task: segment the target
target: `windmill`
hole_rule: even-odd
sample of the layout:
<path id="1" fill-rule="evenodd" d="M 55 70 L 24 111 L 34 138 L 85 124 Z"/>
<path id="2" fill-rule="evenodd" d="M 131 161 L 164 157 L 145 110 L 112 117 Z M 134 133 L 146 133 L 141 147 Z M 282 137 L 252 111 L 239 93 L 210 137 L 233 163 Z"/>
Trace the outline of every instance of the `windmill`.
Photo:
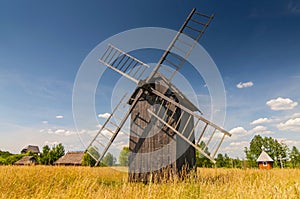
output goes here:
<path id="1" fill-rule="evenodd" d="M 194 167 L 196 160 L 195 156 L 196 150 L 203 156 L 215 162 L 214 157 L 219 149 L 225 137 L 232 135 L 219 126 L 204 118 L 201 112 L 172 82 L 176 74 L 184 64 L 191 52 L 210 24 L 214 16 L 200 13 L 193 9 L 188 16 L 178 32 L 149 75 L 145 77 L 145 71 L 149 71 L 150 66 L 111 44 L 109 44 L 106 50 L 99 60 L 103 64 L 107 67 L 134 82 L 137 86 L 131 95 L 125 95 L 115 107 L 110 115 L 101 127 L 96 135 L 91 141 L 86 150 L 91 157 L 96 160 L 96 165 L 99 164 L 129 118 L 130 122 L 129 147 L 130 151 L 129 160 L 129 181 L 142 181 L 147 182 L 154 173 L 157 177 L 164 175 L 162 171 L 168 169 L 175 173 L 180 173 L 185 167 L 190 168 Z"/>

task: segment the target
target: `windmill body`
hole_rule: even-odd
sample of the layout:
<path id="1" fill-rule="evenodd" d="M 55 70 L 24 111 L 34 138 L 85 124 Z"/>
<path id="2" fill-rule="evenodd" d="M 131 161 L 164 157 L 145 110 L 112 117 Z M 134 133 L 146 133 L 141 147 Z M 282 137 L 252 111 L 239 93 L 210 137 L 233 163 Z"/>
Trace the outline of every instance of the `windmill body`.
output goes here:
<path id="1" fill-rule="evenodd" d="M 157 113 L 159 116 L 164 118 L 171 125 L 179 131 L 186 125 L 184 134 L 188 137 L 186 134 L 192 132 L 189 138 L 191 142 L 195 143 L 195 136 L 193 130 L 194 122 L 191 118 L 188 122 L 188 114 L 181 115 L 181 110 L 171 104 L 163 103 L 155 94 L 151 93 L 151 87 L 173 100 L 194 110 L 197 108 L 193 106 L 188 107 L 191 103 L 186 99 L 182 99 L 176 95 L 177 93 L 169 88 L 161 78 L 157 78 L 150 84 L 144 86 L 147 87 L 141 97 L 140 97 L 131 114 L 130 123 L 130 138 L 129 147 L 130 151 L 129 162 L 129 181 L 141 181 L 146 182 L 152 179 L 148 178 L 163 178 L 166 171 L 170 173 L 179 173 L 184 169 L 194 168 L 196 160 L 195 153 L 195 148 L 190 145 L 170 129 L 163 125 L 147 111 L 150 110 Z M 131 98 L 135 99 L 136 91 Z"/>

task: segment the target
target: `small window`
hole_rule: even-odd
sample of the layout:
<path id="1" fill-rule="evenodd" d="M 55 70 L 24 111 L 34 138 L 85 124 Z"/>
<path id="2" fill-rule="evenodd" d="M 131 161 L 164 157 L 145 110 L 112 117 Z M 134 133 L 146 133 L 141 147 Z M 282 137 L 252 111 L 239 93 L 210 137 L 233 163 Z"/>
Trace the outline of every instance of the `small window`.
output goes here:
<path id="1" fill-rule="evenodd" d="M 267 162 L 263 162 L 263 166 L 267 166 Z"/>

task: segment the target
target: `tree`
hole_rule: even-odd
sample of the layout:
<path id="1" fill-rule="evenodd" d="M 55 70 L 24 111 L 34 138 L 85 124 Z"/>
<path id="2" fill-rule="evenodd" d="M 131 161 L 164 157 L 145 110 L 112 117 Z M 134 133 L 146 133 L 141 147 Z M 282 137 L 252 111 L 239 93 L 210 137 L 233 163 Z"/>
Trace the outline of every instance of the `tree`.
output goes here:
<path id="1" fill-rule="evenodd" d="M 44 145 L 46 146 L 43 146 L 42 151 L 40 154 L 39 163 L 45 165 L 51 164 L 50 163 L 50 147 L 48 145 Z"/>
<path id="2" fill-rule="evenodd" d="M 289 155 L 290 159 L 291 159 L 291 163 L 293 168 L 296 168 L 300 166 L 300 153 L 298 149 L 294 146 L 293 146 L 291 151 Z"/>
<path id="3" fill-rule="evenodd" d="M 216 162 L 216 166 L 219 168 L 224 167 L 224 158 L 222 154 L 218 154 L 216 160 L 215 158 Z"/>
<path id="4" fill-rule="evenodd" d="M 279 157 L 281 156 L 283 158 L 287 157 L 288 146 L 283 143 L 280 143 L 275 139 L 271 137 L 264 137 L 264 138 L 259 135 L 255 135 L 253 139 L 251 140 L 249 150 L 246 146 L 245 151 L 247 160 L 250 167 L 256 167 L 257 163 L 256 161 L 262 151 L 263 147 L 265 151 L 274 161 L 274 167 L 279 167 L 280 165 Z"/>
<path id="5" fill-rule="evenodd" d="M 0 165 L 7 165 L 8 163 L 7 164 L 7 160 L 12 154 L 10 152 L 6 151 L 1 151 L 0 149 Z"/>
<path id="6" fill-rule="evenodd" d="M 1 151 L 0 149 L 0 157 L 5 158 L 6 158 L 12 155 L 10 152 L 6 151 Z"/>
<path id="7" fill-rule="evenodd" d="M 50 163 L 51 165 L 57 160 L 65 154 L 65 151 L 63 146 L 61 143 L 53 147 L 51 151 L 50 152 L 50 160 L 51 158 Z"/>
<path id="8" fill-rule="evenodd" d="M 83 159 L 82 165 L 85 166 L 91 166 L 91 167 L 95 166 L 96 160 L 91 157 L 88 153 L 85 153 Z"/>
<path id="9" fill-rule="evenodd" d="M 207 158 L 203 155 L 197 150 L 196 151 L 196 166 L 203 167 L 212 167 L 213 165 L 213 163 Z M 198 145 L 205 153 L 209 154 L 208 149 L 208 148 L 204 142 L 202 140 Z"/>
<path id="10" fill-rule="evenodd" d="M 26 155 L 24 154 L 13 154 L 9 156 L 5 159 L 4 164 L 7 165 L 11 165 L 15 163 L 15 162 L 19 160 L 24 156 Z"/>
<path id="11" fill-rule="evenodd" d="M 45 165 L 51 165 L 57 160 L 65 154 L 65 151 L 63 146 L 61 143 L 55 146 L 51 149 L 50 148 L 48 145 L 45 145 L 42 150 L 42 154 L 41 152 L 39 159 L 39 163 Z"/>
<path id="12" fill-rule="evenodd" d="M 129 160 L 128 161 L 129 155 L 129 147 L 123 147 L 122 151 L 120 153 L 119 158 L 119 162 L 120 166 L 128 166 Z"/>
<path id="13" fill-rule="evenodd" d="M 115 160 L 112 154 L 108 152 L 105 157 L 104 157 L 102 161 L 103 165 L 107 166 L 111 166 L 114 165 Z"/>
<path id="14" fill-rule="evenodd" d="M 264 149 L 274 161 L 274 166 L 276 167 L 280 167 L 280 157 L 284 159 L 286 158 L 288 154 L 288 150 L 289 150 L 287 146 L 283 143 L 279 143 L 277 140 L 270 137 L 265 137 L 264 140 Z"/>
<path id="15" fill-rule="evenodd" d="M 232 159 L 232 164 L 233 168 L 243 168 L 242 160 L 241 160 L 238 158 L 234 159 Z"/>
<path id="16" fill-rule="evenodd" d="M 100 157 L 100 153 L 99 155 L 98 148 L 95 146 L 91 147 L 89 147 L 88 150 L 88 154 L 91 154 L 89 155 L 95 159 L 99 159 Z"/>
<path id="17" fill-rule="evenodd" d="M 262 149 L 263 143 L 263 139 L 260 135 L 256 135 L 251 141 L 250 144 L 250 148 L 249 150 L 246 146 L 245 149 L 246 158 L 248 161 L 248 163 L 250 167 L 255 167 L 257 165 L 256 161 L 260 154 Z"/>
<path id="18" fill-rule="evenodd" d="M 218 154 L 216 160 L 215 158 L 216 162 L 216 165 L 218 168 L 223 167 L 228 168 L 232 168 L 233 166 L 233 159 L 231 158 L 226 154 L 223 156 L 222 154 Z"/>
<path id="19" fill-rule="evenodd" d="M 25 154 L 11 154 L 10 152 L 6 151 L 0 151 L 0 165 L 11 165 L 13 164 L 17 161 L 21 159 L 22 157 L 27 156 L 35 156 L 35 157 L 38 155 L 32 154 L 34 153 L 30 151 Z"/>

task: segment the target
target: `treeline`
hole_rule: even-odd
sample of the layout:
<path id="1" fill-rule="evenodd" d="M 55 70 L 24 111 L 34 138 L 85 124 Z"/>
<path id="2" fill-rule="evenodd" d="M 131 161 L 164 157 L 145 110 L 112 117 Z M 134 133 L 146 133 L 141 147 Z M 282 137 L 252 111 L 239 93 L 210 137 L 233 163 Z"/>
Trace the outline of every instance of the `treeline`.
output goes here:
<path id="1" fill-rule="evenodd" d="M 244 151 L 246 159 L 232 158 L 225 154 L 218 154 L 216 158 L 216 165 L 212 164 L 207 158 L 203 157 L 198 153 L 196 157 L 197 161 L 196 165 L 200 167 L 207 167 L 230 168 L 257 168 L 258 166 L 257 160 L 263 149 L 274 161 L 272 167 L 279 168 L 300 168 L 300 153 L 297 147 L 293 146 L 291 149 L 285 144 L 271 137 L 263 137 L 259 135 L 255 135 L 251 141 L 249 147 L 245 147 Z"/>
<path id="2" fill-rule="evenodd" d="M 129 148 L 130 147 L 123 147 L 119 155 L 118 160 L 119 163 L 117 165 L 117 158 L 115 157 L 109 152 L 106 154 L 100 163 L 99 166 L 128 166 Z M 96 162 L 87 152 L 84 156 L 82 165 L 83 164 L 85 166 L 94 166 Z M 99 157 L 98 152 L 94 151 L 88 151 L 91 153 L 96 157 Z"/>
<path id="3" fill-rule="evenodd" d="M 214 167 L 221 168 L 245 168 L 246 164 L 245 160 L 242 160 L 238 158 L 233 158 L 229 157 L 225 152 L 224 156 L 223 154 L 218 154 L 216 158 L 215 157 L 216 164 L 212 163 L 210 160 L 205 157 L 204 157 L 198 153 L 196 153 L 196 165 L 197 167 L 210 168 L 216 168 Z"/>
<path id="4" fill-rule="evenodd" d="M 53 163 L 65 154 L 64 146 L 61 143 L 51 148 L 47 145 L 44 146 L 41 153 L 39 154 L 35 154 L 31 151 L 30 151 L 25 154 L 11 154 L 10 152 L 4 151 L 6 152 L 0 151 L 0 165 L 11 165 L 25 156 L 34 156 L 38 163 L 44 165 L 53 165 Z"/>
<path id="5" fill-rule="evenodd" d="M 11 154 L 10 152 L 6 151 L 0 151 L 0 165 L 10 165 L 22 158 L 25 155 L 21 154 Z"/>
<path id="6" fill-rule="evenodd" d="M 223 168 L 257 168 L 258 166 L 257 160 L 263 149 L 274 161 L 273 167 L 278 168 L 300 168 L 300 153 L 297 147 L 294 146 L 290 149 L 286 144 L 279 142 L 275 139 L 271 137 L 263 137 L 259 135 L 255 135 L 251 141 L 249 148 L 247 146 L 244 150 L 245 155 L 245 159 L 234 158 L 230 157 L 226 154 L 218 154 L 215 159 L 216 164 L 214 164 L 200 153 L 196 150 L 196 166 L 199 167 L 214 168 L 212 167 Z M 129 147 L 124 147 L 120 154 L 118 158 L 118 164 L 116 164 L 117 158 L 110 153 L 105 156 L 99 166 L 128 166 Z M 86 155 L 85 165 L 94 165 L 95 161 L 90 157 Z M 199 144 L 200 148 L 204 150 L 208 153 L 208 149 L 203 142 Z"/>
<path id="7" fill-rule="evenodd" d="M 293 146 L 290 150 L 286 144 L 282 143 L 271 137 L 263 137 L 257 134 L 251 141 L 249 147 L 245 147 L 244 151 L 246 159 L 232 158 L 225 154 L 218 154 L 215 159 L 216 164 L 214 164 L 200 153 L 196 150 L 196 166 L 210 168 L 214 167 L 223 168 L 257 168 L 257 160 L 263 149 L 274 161 L 273 166 L 278 168 L 282 167 L 287 168 L 300 168 L 300 153 L 297 147 Z M 41 154 L 36 154 L 29 152 L 26 154 L 12 154 L 8 152 L 0 151 L 0 165 L 9 165 L 13 164 L 24 156 L 34 156 L 40 165 L 53 165 L 56 160 L 57 160 L 65 154 L 64 146 L 61 143 L 51 148 L 47 145 L 43 146 Z M 129 148 L 125 146 L 120 153 L 118 159 L 108 152 L 98 166 L 128 166 Z M 91 156 L 86 153 L 84 156 L 82 164 L 85 166 L 94 166 L 96 162 Z M 198 146 L 208 153 L 208 149 L 202 141 Z M 97 151 L 89 151 L 95 157 L 99 156 Z"/>
<path id="8" fill-rule="evenodd" d="M 243 168 L 243 161 L 237 158 L 237 159 L 230 158 L 227 154 L 223 155 L 222 154 L 218 154 L 216 159 L 216 165 L 214 164 L 208 159 L 200 154 L 200 153 L 196 152 L 196 166 L 201 167 L 205 167 L 209 168 L 216 167 L 237 168 Z M 117 158 L 112 155 L 112 154 L 108 152 L 100 163 L 99 166 L 128 166 L 129 160 L 128 162 L 129 152 L 129 148 L 127 147 L 123 147 L 118 157 L 118 164 L 117 162 Z M 85 154 L 83 162 L 83 165 L 88 166 L 94 166 L 96 162 L 93 158 L 87 154 Z M 95 150 L 91 153 L 95 156 L 97 156 Z M 203 145 L 202 143 L 198 146 Z"/>

